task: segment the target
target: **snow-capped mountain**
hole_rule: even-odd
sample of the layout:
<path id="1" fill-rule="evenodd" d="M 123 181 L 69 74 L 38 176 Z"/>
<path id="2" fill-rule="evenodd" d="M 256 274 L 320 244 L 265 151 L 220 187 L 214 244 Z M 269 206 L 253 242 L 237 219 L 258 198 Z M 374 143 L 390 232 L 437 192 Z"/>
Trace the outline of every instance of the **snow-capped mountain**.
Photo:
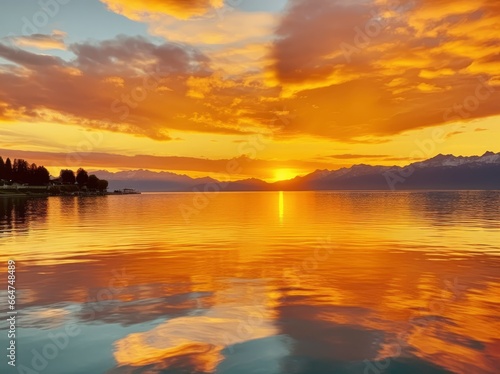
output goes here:
<path id="1" fill-rule="evenodd" d="M 440 154 L 432 158 L 425 161 L 414 163 L 413 165 L 417 167 L 445 167 L 450 166 L 450 167 L 477 163 L 490 164 L 500 164 L 500 153 L 487 152 L 481 156 L 455 156 L 450 154 L 446 155 Z"/>

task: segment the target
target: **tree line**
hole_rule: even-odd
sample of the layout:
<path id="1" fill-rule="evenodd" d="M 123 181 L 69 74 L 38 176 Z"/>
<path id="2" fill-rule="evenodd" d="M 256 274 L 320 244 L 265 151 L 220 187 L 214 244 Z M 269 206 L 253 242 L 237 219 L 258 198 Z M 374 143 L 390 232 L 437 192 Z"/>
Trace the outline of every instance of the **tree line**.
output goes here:
<path id="1" fill-rule="evenodd" d="M 8 157 L 5 162 L 1 156 L 0 158 L 0 180 L 17 182 L 18 183 L 34 185 L 47 185 L 50 181 L 50 174 L 46 168 L 42 166 L 38 166 L 34 163 L 30 164 L 26 161 L 22 159 L 14 159 L 13 164 Z"/>
<path id="2" fill-rule="evenodd" d="M 50 184 L 50 172 L 43 166 L 38 166 L 34 163 L 30 164 L 24 159 L 15 159 L 12 163 L 9 157 L 4 161 L 0 155 L 0 182 L 7 183 L 16 183 L 41 186 Z M 99 179 L 96 175 L 89 175 L 83 168 L 79 168 L 76 173 L 70 169 L 64 169 L 60 171 L 59 182 L 64 185 L 76 185 L 81 189 L 105 191 L 108 186 L 108 181 Z"/>
<path id="3" fill-rule="evenodd" d="M 96 190 L 103 191 L 107 189 L 108 185 L 108 181 L 100 179 L 95 175 L 89 175 L 83 168 L 79 168 L 76 174 L 71 170 L 67 169 L 61 170 L 60 175 L 60 179 L 63 184 L 75 185 L 75 183 L 82 189 L 86 188 L 90 190 Z"/>

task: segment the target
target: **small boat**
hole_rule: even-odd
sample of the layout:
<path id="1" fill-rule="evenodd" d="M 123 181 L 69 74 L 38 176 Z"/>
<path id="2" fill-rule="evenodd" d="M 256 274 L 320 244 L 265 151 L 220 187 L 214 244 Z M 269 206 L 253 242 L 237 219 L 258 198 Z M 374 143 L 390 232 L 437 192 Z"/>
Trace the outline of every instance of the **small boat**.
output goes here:
<path id="1" fill-rule="evenodd" d="M 142 193 L 134 189 L 126 188 L 120 191 L 122 192 L 120 193 L 125 194 L 140 194 Z"/>

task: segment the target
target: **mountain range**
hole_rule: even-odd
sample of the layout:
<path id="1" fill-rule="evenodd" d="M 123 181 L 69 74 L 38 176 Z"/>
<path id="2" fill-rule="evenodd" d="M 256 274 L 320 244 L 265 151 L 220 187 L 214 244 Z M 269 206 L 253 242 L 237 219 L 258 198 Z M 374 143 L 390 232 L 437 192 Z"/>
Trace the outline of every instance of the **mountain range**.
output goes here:
<path id="1" fill-rule="evenodd" d="M 413 163 L 403 167 L 397 166 L 376 166 L 361 164 L 335 170 L 317 170 L 304 176 L 298 176 L 290 180 L 281 181 L 270 183 L 257 179 L 249 179 L 227 182 L 219 181 L 210 177 L 194 178 L 169 172 L 156 172 L 145 170 L 124 171 L 113 173 L 103 170 L 92 172 L 100 178 L 108 180 L 110 189 L 132 188 L 144 192 L 221 190 L 226 191 L 284 191 L 293 190 L 297 191 L 312 190 L 416 190 L 421 189 L 444 190 L 484 190 L 500 189 L 500 153 L 487 152 L 481 156 L 457 156 L 440 154 L 424 161 Z"/>

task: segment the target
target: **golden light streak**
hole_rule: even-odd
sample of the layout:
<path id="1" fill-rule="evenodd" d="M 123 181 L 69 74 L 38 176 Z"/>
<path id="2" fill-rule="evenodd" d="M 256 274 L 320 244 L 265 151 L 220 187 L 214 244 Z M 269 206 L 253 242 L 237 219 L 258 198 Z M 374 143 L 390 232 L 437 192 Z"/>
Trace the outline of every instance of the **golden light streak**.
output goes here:
<path id="1" fill-rule="evenodd" d="M 279 193 L 279 216 L 280 224 L 283 224 L 284 212 L 284 193 L 285 192 L 281 191 Z"/>

